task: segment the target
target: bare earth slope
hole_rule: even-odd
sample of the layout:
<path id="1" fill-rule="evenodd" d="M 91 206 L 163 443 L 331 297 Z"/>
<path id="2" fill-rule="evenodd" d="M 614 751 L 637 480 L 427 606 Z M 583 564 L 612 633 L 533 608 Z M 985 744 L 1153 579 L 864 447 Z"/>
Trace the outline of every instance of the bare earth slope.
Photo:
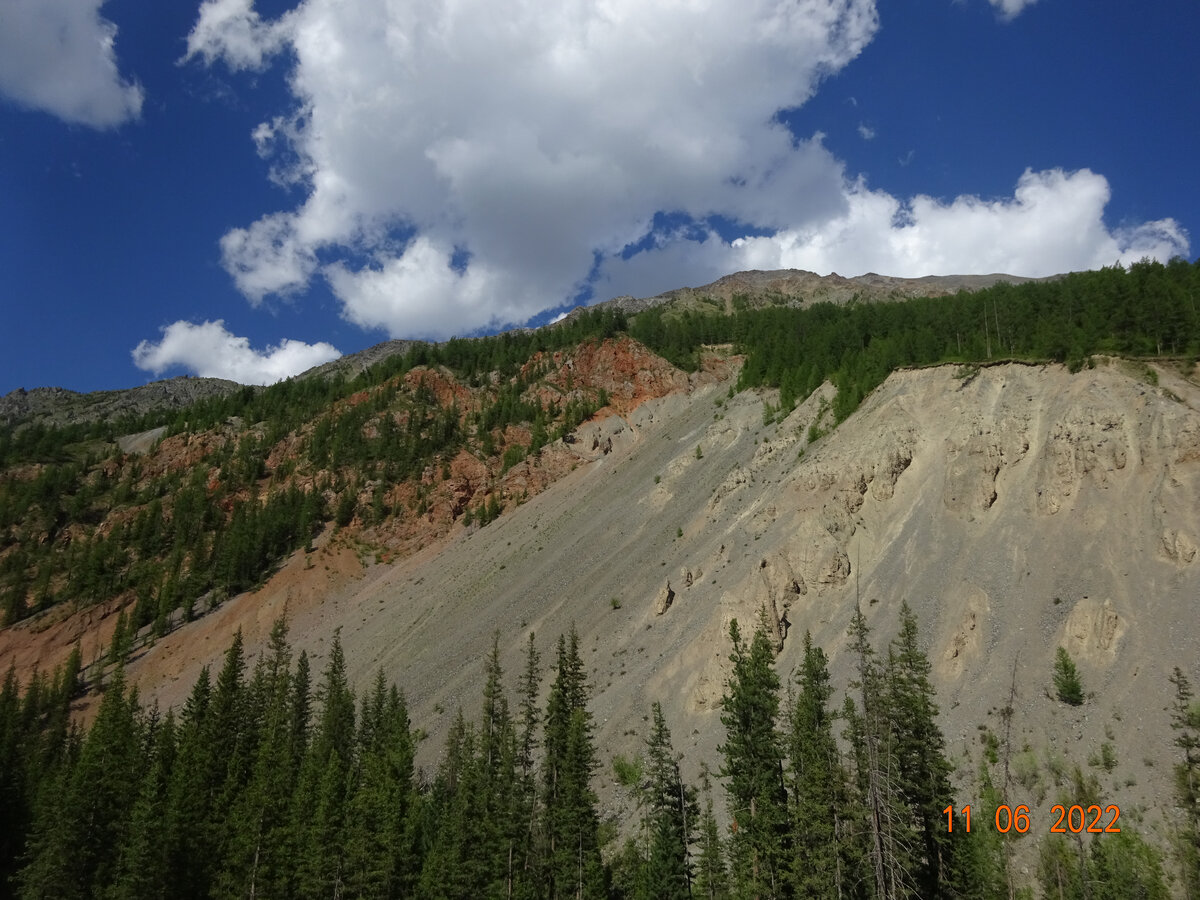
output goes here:
<path id="1" fill-rule="evenodd" d="M 808 448 L 804 438 L 826 392 L 819 392 L 781 424 L 762 425 L 762 398 L 746 393 L 727 400 L 727 383 L 705 383 L 580 428 L 583 448 L 611 436 L 613 453 L 584 461 L 550 488 L 481 530 L 454 529 L 446 540 L 397 565 L 359 565 L 353 548 L 331 545 L 307 558 L 298 554 L 261 592 L 232 600 L 215 613 L 169 636 L 131 665 L 145 698 L 180 704 L 201 664 L 217 660 L 234 625 L 244 626 L 251 650 L 286 605 L 295 643 L 320 657 L 338 627 L 354 679 L 363 686 L 379 668 L 407 689 L 415 723 L 430 732 L 421 760 L 431 766 L 458 705 L 471 716 L 479 705 L 483 658 L 497 633 L 506 670 L 516 675 L 530 630 L 549 662 L 557 635 L 576 624 L 589 665 L 598 742 L 605 754 L 638 750 L 650 701 L 660 700 L 692 775 L 702 759 L 715 767 L 729 619 L 751 625 L 762 612 L 782 637 L 778 668 L 785 675 L 799 662 L 804 629 L 830 654 L 838 704 L 850 676 L 844 634 L 858 594 L 878 645 L 893 635 L 902 598 L 916 611 L 931 660 L 950 756 L 961 765 L 959 803 L 969 803 L 983 727 L 998 733 L 1015 666 L 1014 750 L 1030 765 L 1013 798 L 1031 805 L 1042 834 L 1056 791 L 1050 771 L 1064 761 L 1085 765 L 1106 741 L 1119 761 L 1111 774 L 1096 768 L 1105 802 L 1145 811 L 1148 827 L 1157 827 L 1170 786 L 1169 672 L 1178 664 L 1195 677 L 1200 648 L 1200 388 L 1163 368 L 1154 387 L 1142 367 L 1114 361 L 1073 375 L 1057 366 L 1000 365 L 961 373 L 953 367 L 895 373 L 848 421 Z M 1049 697 L 1054 652 L 1062 644 L 1077 660 L 1090 701 L 1071 710 Z"/>

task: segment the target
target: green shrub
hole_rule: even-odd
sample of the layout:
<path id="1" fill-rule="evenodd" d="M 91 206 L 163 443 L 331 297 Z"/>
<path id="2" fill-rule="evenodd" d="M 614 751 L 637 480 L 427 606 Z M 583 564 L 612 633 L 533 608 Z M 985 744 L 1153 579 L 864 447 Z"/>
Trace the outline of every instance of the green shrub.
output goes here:
<path id="1" fill-rule="evenodd" d="M 618 783 L 627 788 L 635 788 L 641 783 L 643 772 L 643 760 L 639 754 L 630 760 L 620 754 L 616 754 L 613 759 L 613 771 Z"/>

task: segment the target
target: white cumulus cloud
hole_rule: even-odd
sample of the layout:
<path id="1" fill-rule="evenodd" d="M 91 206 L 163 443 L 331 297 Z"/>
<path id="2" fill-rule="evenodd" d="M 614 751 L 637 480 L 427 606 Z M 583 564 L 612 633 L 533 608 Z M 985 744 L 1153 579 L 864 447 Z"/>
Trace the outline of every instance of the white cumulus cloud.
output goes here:
<path id="1" fill-rule="evenodd" d="M 716 214 L 767 229 L 808 225 L 845 211 L 838 164 L 816 139 L 796 142 L 774 115 L 808 100 L 823 76 L 841 69 L 870 42 L 878 26 L 874 0 L 674 0 L 583 0 L 555 5 L 516 0 L 305 0 L 277 21 L 262 20 L 249 0 L 206 0 L 188 42 L 189 59 L 251 70 L 286 49 L 294 107 L 253 129 L 254 146 L 278 163 L 272 178 L 301 188 L 303 200 L 294 208 L 242 224 L 221 239 L 223 263 L 252 303 L 270 294 L 302 292 L 315 276 L 327 279 L 350 321 L 397 335 L 447 335 L 499 323 L 518 322 L 574 296 L 600 258 L 644 237 L 658 210 L 704 218 Z"/>
<path id="2" fill-rule="evenodd" d="M 119 71 L 114 46 L 117 27 L 99 14 L 104 0 L 4 0 L 0 8 L 0 93 L 24 107 L 45 111 L 66 121 L 98 128 L 110 128 L 139 116 L 143 100 L 142 87 L 124 78 Z"/>
<path id="3" fill-rule="evenodd" d="M 189 36 L 185 61 L 200 55 L 209 63 L 221 57 L 234 70 L 261 70 L 270 56 L 279 50 L 285 40 L 284 27 L 286 16 L 278 23 L 265 23 L 253 8 L 253 0 L 208 0 L 201 7 L 198 20 Z"/>
<path id="4" fill-rule="evenodd" d="M 198 324 L 178 321 L 162 329 L 162 338 L 157 342 L 142 340 L 132 352 L 133 361 L 137 367 L 157 375 L 169 369 L 178 367 L 200 376 L 229 379 L 244 384 L 271 384 L 337 358 L 342 354 L 325 341 L 312 344 L 290 339 L 260 351 L 252 348 L 247 338 L 234 335 L 226 329 L 222 319 Z"/>
<path id="5" fill-rule="evenodd" d="M 797 268 L 828 274 L 856 275 L 870 271 L 903 277 L 943 274 L 1004 273 L 1028 276 L 1044 276 L 1120 263 L 1127 265 L 1146 256 L 1163 260 L 1189 253 L 1188 235 L 1175 220 L 1167 218 L 1124 229 L 1108 229 L 1102 215 L 1111 194 L 1106 178 L 1087 169 L 1074 172 L 1056 170 L 1023 172 L 1011 198 L 988 200 L 966 195 L 947 203 L 924 195 L 905 202 L 885 192 L 869 190 L 862 181 L 846 185 L 846 212 L 811 227 L 782 229 L 771 236 L 743 238 L 726 244 L 713 234 L 702 244 L 670 243 L 625 260 L 611 260 L 604 265 L 601 278 L 607 294 L 626 293 L 661 269 L 675 278 L 690 270 L 693 286 L 734 270 Z M 672 286 L 655 282 L 655 291 Z"/>

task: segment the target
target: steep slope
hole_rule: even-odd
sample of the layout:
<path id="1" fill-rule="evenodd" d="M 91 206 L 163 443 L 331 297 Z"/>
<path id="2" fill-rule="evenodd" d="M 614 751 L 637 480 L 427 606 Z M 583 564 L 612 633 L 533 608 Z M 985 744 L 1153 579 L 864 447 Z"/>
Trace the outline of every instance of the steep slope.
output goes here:
<path id="1" fill-rule="evenodd" d="M 161 641 L 130 667 L 146 697 L 179 704 L 201 664 L 214 662 L 234 626 L 245 628 L 250 647 L 261 646 L 273 617 L 288 610 L 296 643 L 318 656 L 339 629 L 354 679 L 363 686 L 378 668 L 407 688 L 415 722 L 430 732 L 421 757 L 430 766 L 457 706 L 472 712 L 479 703 L 483 657 L 497 634 L 505 668 L 515 673 L 530 630 L 548 653 L 557 634 L 576 624 L 589 666 L 599 744 L 607 754 L 637 750 L 651 700 L 660 700 L 692 773 L 703 759 L 715 764 L 729 619 L 752 623 L 762 611 L 789 632 L 777 660 L 781 674 L 797 664 L 804 629 L 830 654 L 839 699 L 850 677 L 843 635 L 858 595 L 879 643 L 891 637 L 902 598 L 915 608 L 930 655 L 950 753 L 961 766 L 959 803 L 970 802 L 974 770 L 986 732 L 998 733 L 1015 671 L 1014 800 L 1030 804 L 1043 834 L 1062 771 L 1111 745 L 1118 764 L 1100 777 L 1104 800 L 1159 827 L 1170 786 L 1169 671 L 1194 665 L 1200 645 L 1196 548 L 1200 540 L 1200 389 L 1171 370 L 1104 362 L 1074 375 L 1058 366 L 945 367 L 896 373 L 836 430 L 806 448 L 807 427 L 821 418 L 826 391 L 814 396 L 780 424 L 762 426 L 762 398 L 748 393 L 728 398 L 728 382 L 702 377 L 683 390 L 580 428 L 577 447 L 612 441 L 609 455 L 578 453 L 579 467 L 484 529 L 460 529 L 396 565 L 375 565 L 364 548 L 335 542 L 307 557 L 300 553 L 260 592 L 233 599 L 211 615 Z M 1049 697 L 1054 652 L 1062 644 L 1077 659 L 1090 700 L 1074 710 Z"/>

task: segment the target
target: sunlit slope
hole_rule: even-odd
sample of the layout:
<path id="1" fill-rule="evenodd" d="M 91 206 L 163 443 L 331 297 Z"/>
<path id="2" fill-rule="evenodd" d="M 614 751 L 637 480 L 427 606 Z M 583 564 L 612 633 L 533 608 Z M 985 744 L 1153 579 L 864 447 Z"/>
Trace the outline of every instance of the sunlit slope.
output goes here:
<path id="1" fill-rule="evenodd" d="M 378 667 L 407 688 L 415 722 L 429 731 L 423 759 L 436 760 L 442 735 L 460 704 L 471 714 L 479 702 L 483 656 L 497 634 L 506 667 L 515 677 L 530 630 L 547 656 L 558 633 L 577 625 L 589 665 L 599 744 L 607 754 L 637 750 L 650 701 L 662 701 L 689 766 L 715 761 L 729 619 L 790 623 L 777 663 L 784 674 L 798 662 L 804 628 L 831 654 L 839 699 L 850 677 L 843 635 L 858 595 L 880 645 L 890 638 L 902 598 L 914 607 L 927 643 L 951 756 L 963 766 L 967 802 L 985 728 L 998 734 L 1015 671 L 1014 757 L 1024 752 L 1024 781 L 1014 790 L 1032 805 L 1055 801 L 1052 768 L 1075 761 L 1084 767 L 1104 742 L 1114 747 L 1118 765 L 1100 776 L 1107 799 L 1157 818 L 1158 798 L 1170 796 L 1169 672 L 1197 659 L 1200 438 L 1200 391 L 1169 369 L 1155 370 L 1161 386 L 1149 384 L 1145 367 L 1104 363 L 1073 375 L 1059 366 L 946 367 L 894 374 L 845 424 L 805 447 L 825 393 L 813 397 L 783 423 L 763 427 L 761 399 L 749 393 L 728 398 L 726 383 L 643 403 L 630 416 L 582 426 L 582 446 L 613 438 L 613 453 L 583 464 L 543 493 L 491 523 L 397 567 L 379 566 L 316 603 L 293 602 L 293 636 L 319 655 L 338 628 L 355 678 L 364 685 Z M 1049 697 L 1054 651 L 1062 644 L 1078 662 L 1089 701 L 1073 710 Z M 255 597 L 258 624 L 304 590 L 299 563 L 270 605 Z M 659 616 L 669 583 L 673 601 Z M 328 575 L 310 563 L 313 580 Z"/>

